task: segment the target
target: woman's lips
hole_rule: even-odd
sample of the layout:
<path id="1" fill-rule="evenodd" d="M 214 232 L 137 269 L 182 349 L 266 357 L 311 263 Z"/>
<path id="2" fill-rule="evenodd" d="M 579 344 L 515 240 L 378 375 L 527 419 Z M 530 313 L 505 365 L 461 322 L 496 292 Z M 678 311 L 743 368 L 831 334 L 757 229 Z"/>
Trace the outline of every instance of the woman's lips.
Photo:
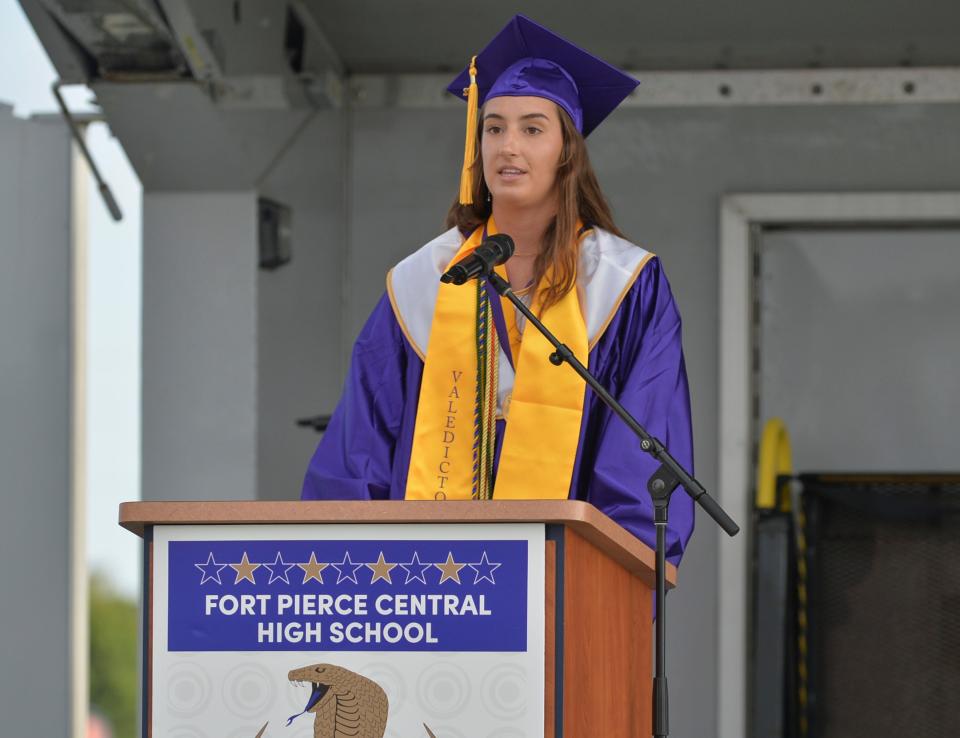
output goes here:
<path id="1" fill-rule="evenodd" d="M 515 168 L 502 168 L 498 173 L 501 178 L 508 181 L 517 180 L 526 174 L 526 171 Z"/>

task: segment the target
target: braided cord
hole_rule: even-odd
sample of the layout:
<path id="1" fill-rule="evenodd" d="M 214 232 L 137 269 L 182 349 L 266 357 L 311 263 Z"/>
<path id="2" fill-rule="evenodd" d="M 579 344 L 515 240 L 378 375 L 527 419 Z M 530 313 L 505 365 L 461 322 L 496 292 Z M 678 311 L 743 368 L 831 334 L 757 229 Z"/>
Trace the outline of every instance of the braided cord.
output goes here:
<path id="1" fill-rule="evenodd" d="M 477 376 L 474 415 L 472 499 L 488 499 L 492 498 L 493 476 L 493 465 L 495 446 L 495 421 L 498 375 L 498 341 L 488 294 L 481 280 L 477 280 L 476 340 L 477 350 Z"/>
<path id="2" fill-rule="evenodd" d="M 488 342 L 485 396 L 486 404 L 484 416 L 487 430 L 485 436 L 487 447 L 485 459 L 489 481 L 488 498 L 493 498 L 495 445 L 496 439 L 496 413 L 498 389 L 499 339 L 494 322 L 493 311 L 488 298 L 486 319 Z"/>
<path id="3" fill-rule="evenodd" d="M 485 291 L 477 279 L 476 322 L 476 346 L 477 363 L 476 370 L 477 376 L 474 409 L 473 467 L 472 499 L 480 499 L 485 488 L 485 481 L 483 477 L 483 451 L 484 447 L 483 430 L 483 415 L 484 377 L 486 366 L 486 348 L 485 315 L 486 310 Z"/>

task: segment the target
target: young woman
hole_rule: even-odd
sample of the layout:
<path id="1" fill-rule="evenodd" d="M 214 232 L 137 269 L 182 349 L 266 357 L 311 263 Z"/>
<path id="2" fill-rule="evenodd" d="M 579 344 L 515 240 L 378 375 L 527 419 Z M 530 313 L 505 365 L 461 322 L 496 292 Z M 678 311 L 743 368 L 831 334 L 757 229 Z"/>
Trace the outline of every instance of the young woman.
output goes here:
<path id="1" fill-rule="evenodd" d="M 651 546 L 655 539 L 647 481 L 657 466 L 626 426 L 608 411 L 570 368 L 549 363 L 552 346 L 534 329 L 527 329 L 512 305 L 479 280 L 460 286 L 439 283 L 441 274 L 495 233 L 510 234 L 516 250 L 500 271 L 546 325 L 581 359 L 607 388 L 692 472 L 692 446 L 688 389 L 682 352 L 679 315 L 657 256 L 627 241 L 617 228 L 591 166 L 584 139 L 639 83 L 520 15 L 515 17 L 448 88 L 468 101 L 467 140 L 460 194 L 446 218 L 449 230 L 399 263 L 387 276 L 387 290 L 357 340 L 343 396 L 306 473 L 303 499 L 466 499 L 573 498 L 589 501 Z M 692 500 L 680 491 L 671 500 L 667 558 L 678 563 L 693 527 Z"/>

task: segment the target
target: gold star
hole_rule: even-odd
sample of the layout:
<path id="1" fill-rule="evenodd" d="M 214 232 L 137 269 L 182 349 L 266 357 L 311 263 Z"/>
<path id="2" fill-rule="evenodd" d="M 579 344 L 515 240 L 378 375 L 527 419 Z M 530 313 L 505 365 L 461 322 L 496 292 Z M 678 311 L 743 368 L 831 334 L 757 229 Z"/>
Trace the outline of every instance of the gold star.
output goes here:
<path id="1" fill-rule="evenodd" d="M 461 583 L 459 575 L 460 570 L 466 566 L 466 564 L 458 564 L 453 560 L 452 552 L 448 552 L 448 556 L 446 562 L 442 564 L 434 564 L 442 573 L 441 578 L 439 583 L 441 584 L 449 579 L 454 580 L 457 584 Z"/>
<path id="2" fill-rule="evenodd" d="M 228 565 L 236 571 L 235 584 L 239 584 L 242 580 L 246 580 L 254 584 L 256 583 L 253 574 L 256 569 L 260 567 L 260 564 L 253 564 L 249 561 L 247 553 L 244 552 L 240 563 L 232 564 Z"/>
<path id="3" fill-rule="evenodd" d="M 297 564 L 304 572 L 304 578 L 302 583 L 305 584 L 311 580 L 315 580 L 323 585 L 322 573 L 321 572 L 329 565 L 325 563 L 320 563 L 316 560 L 316 556 L 315 552 L 311 552 L 310 561 L 305 563 Z"/>
<path id="4" fill-rule="evenodd" d="M 385 562 L 384 555 L 381 550 L 377 562 L 365 565 L 372 570 L 374 574 L 371 580 L 371 585 L 381 579 L 385 581 L 389 584 L 392 584 L 390 571 L 398 565 L 394 564 L 389 564 Z"/>

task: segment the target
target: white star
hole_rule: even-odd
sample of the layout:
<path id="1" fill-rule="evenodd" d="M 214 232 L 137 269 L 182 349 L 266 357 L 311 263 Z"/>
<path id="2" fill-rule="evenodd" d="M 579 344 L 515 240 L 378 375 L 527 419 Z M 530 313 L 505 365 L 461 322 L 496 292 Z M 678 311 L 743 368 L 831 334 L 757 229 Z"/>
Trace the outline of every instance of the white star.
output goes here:
<path id="1" fill-rule="evenodd" d="M 425 571 L 432 566 L 429 563 L 425 564 L 420 561 L 416 550 L 410 563 L 404 564 L 399 564 L 407 573 L 405 584 L 408 584 L 412 581 L 419 581 L 426 585 Z"/>
<path id="2" fill-rule="evenodd" d="M 278 551 L 275 561 L 272 563 L 264 563 L 260 565 L 265 568 L 269 569 L 271 573 L 268 584 L 272 584 L 275 580 L 280 580 L 289 585 L 288 572 L 297 564 L 284 562 L 280 552 Z"/>
<path id="3" fill-rule="evenodd" d="M 193 565 L 203 573 L 202 579 L 200 585 L 204 584 L 211 579 L 219 585 L 223 585 L 220 577 L 220 573 L 228 564 L 220 564 L 215 561 L 213 553 L 210 552 L 206 563 Z M 210 569 L 217 569 L 212 574 Z"/>
<path id="4" fill-rule="evenodd" d="M 481 558 L 481 561 L 473 564 L 468 564 L 469 567 L 474 569 L 476 573 L 474 584 L 484 580 L 488 580 L 491 584 L 495 584 L 493 576 L 493 572 L 501 566 L 501 563 L 492 564 L 488 559 L 486 551 L 484 551 Z"/>
<path id="5" fill-rule="evenodd" d="M 364 565 L 361 563 L 353 563 L 349 556 L 349 552 L 346 552 L 343 561 L 339 563 L 331 563 L 330 566 L 338 570 L 338 574 L 337 585 L 346 580 L 358 584 L 356 576 L 356 571 Z M 346 573 L 345 569 L 351 569 Z"/>

